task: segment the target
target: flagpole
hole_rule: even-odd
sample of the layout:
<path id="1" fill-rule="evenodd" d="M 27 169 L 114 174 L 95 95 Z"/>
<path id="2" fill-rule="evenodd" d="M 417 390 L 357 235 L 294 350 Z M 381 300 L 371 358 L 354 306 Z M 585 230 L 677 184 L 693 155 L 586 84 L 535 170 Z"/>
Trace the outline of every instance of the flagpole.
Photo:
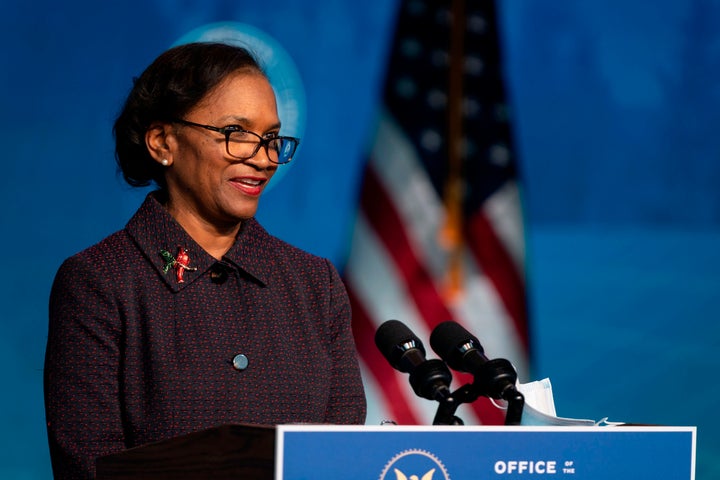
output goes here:
<path id="1" fill-rule="evenodd" d="M 465 30 L 464 20 L 465 14 L 465 7 L 464 0 L 452 0 L 452 22 L 450 30 L 450 60 L 448 98 L 448 129 L 447 133 L 448 159 L 448 175 L 443 194 L 447 219 L 441 232 L 441 242 L 448 251 L 448 261 L 444 294 L 447 300 L 451 301 L 457 298 L 462 291 L 462 260 L 463 238 L 462 228 L 463 216 L 462 153 L 463 126 L 462 121 L 463 113 L 462 109 L 463 97 L 464 36 Z"/>

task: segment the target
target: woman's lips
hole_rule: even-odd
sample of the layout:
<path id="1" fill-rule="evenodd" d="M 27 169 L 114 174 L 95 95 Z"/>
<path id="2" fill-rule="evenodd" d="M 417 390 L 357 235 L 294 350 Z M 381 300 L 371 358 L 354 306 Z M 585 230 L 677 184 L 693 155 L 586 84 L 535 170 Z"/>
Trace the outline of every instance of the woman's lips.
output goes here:
<path id="1" fill-rule="evenodd" d="M 268 179 L 256 177 L 235 177 L 230 180 L 230 183 L 233 187 L 247 195 L 252 196 L 259 196 L 261 193 L 265 184 L 266 184 Z"/>

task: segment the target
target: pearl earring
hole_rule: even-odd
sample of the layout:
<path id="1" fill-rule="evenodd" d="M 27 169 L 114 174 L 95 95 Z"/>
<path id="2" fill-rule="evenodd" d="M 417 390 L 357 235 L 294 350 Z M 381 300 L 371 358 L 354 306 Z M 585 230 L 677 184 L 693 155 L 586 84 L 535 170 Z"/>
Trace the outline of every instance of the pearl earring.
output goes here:
<path id="1" fill-rule="evenodd" d="M 168 166 L 169 164 L 169 160 L 165 159 L 163 159 L 162 158 L 161 163 L 164 166 Z"/>

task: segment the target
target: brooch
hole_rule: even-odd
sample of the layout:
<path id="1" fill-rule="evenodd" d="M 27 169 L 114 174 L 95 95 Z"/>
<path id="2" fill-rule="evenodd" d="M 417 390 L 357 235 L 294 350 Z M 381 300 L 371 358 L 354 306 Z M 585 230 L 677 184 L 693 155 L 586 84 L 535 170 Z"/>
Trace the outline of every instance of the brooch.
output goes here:
<path id="1" fill-rule="evenodd" d="M 161 250 L 160 253 L 166 263 L 163 267 L 163 273 L 167 274 L 170 269 L 174 268 L 176 272 L 176 278 L 178 283 L 184 283 L 184 271 L 193 271 L 197 270 L 197 267 L 190 267 L 190 260 L 189 256 L 184 248 L 178 246 L 177 258 L 173 257 L 169 251 L 165 250 Z"/>

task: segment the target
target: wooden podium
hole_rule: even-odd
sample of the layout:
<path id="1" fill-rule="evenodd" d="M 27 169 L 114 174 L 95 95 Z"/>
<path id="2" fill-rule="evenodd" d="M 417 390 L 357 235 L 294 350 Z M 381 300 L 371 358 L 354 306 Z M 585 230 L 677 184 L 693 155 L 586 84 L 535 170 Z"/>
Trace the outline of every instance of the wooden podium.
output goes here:
<path id="1" fill-rule="evenodd" d="M 434 470 L 436 479 L 472 480 L 498 478 L 565 477 L 569 480 L 634 480 L 638 478 L 670 478 L 674 480 L 695 480 L 696 427 L 590 426 L 352 426 L 303 424 L 272 427 L 245 425 L 225 425 L 130 449 L 120 453 L 99 458 L 97 462 L 98 480 L 137 479 L 185 479 L 288 480 L 304 479 L 393 480 L 401 478 L 423 478 Z"/>
<path id="2" fill-rule="evenodd" d="M 239 425 L 224 425 L 129 449 L 120 453 L 103 456 L 97 459 L 97 480 L 145 479 L 149 480 L 232 479 L 255 480 L 272 480 L 274 475 L 275 435 L 275 428 L 267 426 Z"/>

